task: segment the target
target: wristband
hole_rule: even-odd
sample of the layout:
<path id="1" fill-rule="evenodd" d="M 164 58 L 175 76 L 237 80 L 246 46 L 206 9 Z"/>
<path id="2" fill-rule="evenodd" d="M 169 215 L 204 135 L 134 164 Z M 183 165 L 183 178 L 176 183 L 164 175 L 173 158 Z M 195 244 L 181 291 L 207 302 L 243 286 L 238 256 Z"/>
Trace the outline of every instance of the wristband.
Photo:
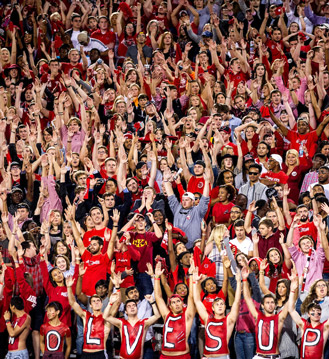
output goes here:
<path id="1" fill-rule="evenodd" d="M 156 301 L 155 301 L 151 303 L 149 304 L 151 305 L 156 304 Z"/>
<path id="2" fill-rule="evenodd" d="M 155 277 L 154 279 L 156 280 L 160 280 L 160 277 Z"/>
<path id="3" fill-rule="evenodd" d="M 156 224 L 156 222 L 152 222 L 152 224 Z"/>
<path id="4" fill-rule="evenodd" d="M 195 284 L 198 282 L 194 281 L 191 283 Z"/>
<path id="5" fill-rule="evenodd" d="M 119 288 L 115 287 L 116 290 L 120 290 L 120 286 Z"/>
<path id="6" fill-rule="evenodd" d="M 20 261 L 15 261 L 13 262 L 18 264 L 19 262 Z"/>
<path id="7" fill-rule="evenodd" d="M 10 320 L 5 320 L 6 325 L 7 324 L 10 323 Z"/>
<path id="8" fill-rule="evenodd" d="M 289 292 L 294 293 L 296 292 L 292 290 Z"/>
<path id="9" fill-rule="evenodd" d="M 259 275 L 260 274 L 264 275 L 266 273 L 263 271 L 259 271 Z"/>
<path id="10" fill-rule="evenodd" d="M 114 227 L 118 228 L 118 225 L 113 225 L 113 229 Z"/>
<path id="11" fill-rule="evenodd" d="M 241 281 L 246 282 L 247 282 L 247 279 L 244 279 Z"/>
<path id="12" fill-rule="evenodd" d="M 1 282 L 0 281 L 0 285 L 3 285 L 5 283 Z"/>
<path id="13" fill-rule="evenodd" d="M 67 143 L 71 143 L 73 141 L 67 141 Z"/>
<path id="14" fill-rule="evenodd" d="M 109 303 L 110 306 L 114 305 L 112 304 L 114 303 Z"/>

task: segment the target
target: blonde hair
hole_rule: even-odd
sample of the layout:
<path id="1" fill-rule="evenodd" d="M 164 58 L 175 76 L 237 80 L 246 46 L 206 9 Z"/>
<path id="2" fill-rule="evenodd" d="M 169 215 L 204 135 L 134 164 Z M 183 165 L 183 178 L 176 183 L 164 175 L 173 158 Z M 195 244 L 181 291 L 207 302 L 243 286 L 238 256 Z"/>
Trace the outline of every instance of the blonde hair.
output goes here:
<path id="1" fill-rule="evenodd" d="M 223 224 L 219 224 L 214 227 L 209 237 L 208 242 L 214 241 L 219 251 L 221 251 L 221 244 L 224 238 L 224 235 L 227 230 L 227 227 Z"/>
<path id="2" fill-rule="evenodd" d="M 289 154 L 291 154 L 295 156 L 297 160 L 296 164 L 295 165 L 295 166 L 299 166 L 300 163 L 299 158 L 299 152 L 298 154 L 297 150 L 293 149 L 291 149 L 287 151 L 286 156 L 285 164 L 288 166 L 287 158 Z"/>

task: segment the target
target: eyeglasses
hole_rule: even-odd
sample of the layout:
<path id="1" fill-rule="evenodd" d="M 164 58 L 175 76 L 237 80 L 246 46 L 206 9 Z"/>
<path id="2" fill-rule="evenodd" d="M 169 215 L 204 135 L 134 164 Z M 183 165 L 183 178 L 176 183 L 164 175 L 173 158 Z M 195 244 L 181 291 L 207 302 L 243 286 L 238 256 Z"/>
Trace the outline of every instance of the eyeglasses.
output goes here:
<path id="1" fill-rule="evenodd" d="M 232 211 L 229 213 L 240 214 L 242 213 L 239 211 Z"/>
<path id="2" fill-rule="evenodd" d="M 315 288 L 324 288 L 328 286 L 325 284 L 319 284 L 315 286 L 317 287 Z"/>
<path id="3" fill-rule="evenodd" d="M 249 175 L 255 175 L 255 176 L 259 175 L 259 173 L 251 172 L 249 172 Z"/>

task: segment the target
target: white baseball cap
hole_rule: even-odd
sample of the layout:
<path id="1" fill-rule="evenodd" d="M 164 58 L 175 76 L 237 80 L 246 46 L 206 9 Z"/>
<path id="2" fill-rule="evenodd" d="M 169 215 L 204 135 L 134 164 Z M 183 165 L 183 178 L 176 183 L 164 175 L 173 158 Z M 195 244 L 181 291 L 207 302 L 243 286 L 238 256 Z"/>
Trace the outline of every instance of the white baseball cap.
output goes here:
<path id="1" fill-rule="evenodd" d="M 193 201 L 195 201 L 195 197 L 193 193 L 189 192 L 185 192 L 183 195 L 183 197 L 187 197 L 191 199 Z"/>
<path id="2" fill-rule="evenodd" d="M 283 161 L 281 156 L 277 154 L 273 154 L 269 157 L 272 158 L 277 162 L 279 163 L 281 169 L 282 163 Z"/>

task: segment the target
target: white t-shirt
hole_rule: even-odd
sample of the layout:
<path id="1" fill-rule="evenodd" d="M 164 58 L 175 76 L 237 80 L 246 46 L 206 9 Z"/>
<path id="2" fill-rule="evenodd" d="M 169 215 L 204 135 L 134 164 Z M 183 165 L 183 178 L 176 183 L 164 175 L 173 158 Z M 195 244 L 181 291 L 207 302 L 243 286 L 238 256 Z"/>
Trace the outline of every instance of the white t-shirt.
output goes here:
<path id="1" fill-rule="evenodd" d="M 241 252 L 247 255 L 248 255 L 249 252 L 253 251 L 253 244 L 252 240 L 248 237 L 246 237 L 243 242 L 239 242 L 237 238 L 235 238 L 229 242 L 233 244 L 241 251 Z"/>
<path id="2" fill-rule="evenodd" d="M 74 47 L 75 48 L 79 50 L 80 50 L 80 45 L 78 41 L 78 35 L 79 35 L 81 31 L 73 31 L 71 36 L 71 40 Z"/>

